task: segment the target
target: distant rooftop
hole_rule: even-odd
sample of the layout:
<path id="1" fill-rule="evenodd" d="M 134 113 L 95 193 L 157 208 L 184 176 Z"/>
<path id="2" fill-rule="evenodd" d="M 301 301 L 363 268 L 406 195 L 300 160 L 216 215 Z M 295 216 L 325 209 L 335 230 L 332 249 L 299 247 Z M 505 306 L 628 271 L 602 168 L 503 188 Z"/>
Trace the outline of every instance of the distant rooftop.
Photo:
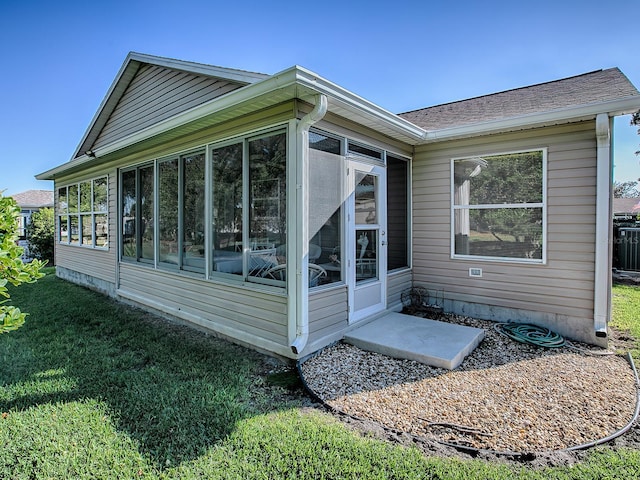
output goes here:
<path id="1" fill-rule="evenodd" d="M 599 70 L 563 79 L 454 102 L 402 113 L 399 116 L 427 130 L 434 130 L 544 112 L 580 105 L 595 104 L 627 97 L 640 96 L 640 93 L 617 67 L 604 70 Z"/>
<path id="2" fill-rule="evenodd" d="M 633 198 L 613 198 L 613 210 L 614 214 L 628 214 L 633 213 L 640 214 L 640 197 Z"/>
<path id="3" fill-rule="evenodd" d="M 53 191 L 45 190 L 27 190 L 27 191 L 12 195 L 11 196 L 18 204 L 21 208 L 38 207 L 53 207 L 54 203 L 54 195 Z"/>

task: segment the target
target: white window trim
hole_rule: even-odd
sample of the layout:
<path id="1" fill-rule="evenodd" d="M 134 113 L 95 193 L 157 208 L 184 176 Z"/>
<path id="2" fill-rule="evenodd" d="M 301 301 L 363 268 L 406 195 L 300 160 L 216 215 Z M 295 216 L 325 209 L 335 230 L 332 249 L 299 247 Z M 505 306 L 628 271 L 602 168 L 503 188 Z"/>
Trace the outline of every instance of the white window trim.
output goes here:
<path id="1" fill-rule="evenodd" d="M 450 258 L 456 260 L 466 260 L 486 262 L 537 265 L 546 265 L 548 245 L 547 236 L 548 227 L 547 223 L 547 191 L 548 147 L 537 147 L 503 152 L 483 153 L 475 155 L 468 155 L 450 158 L 450 203 L 451 207 L 450 218 Z M 542 202 L 530 203 L 508 204 L 468 205 L 455 205 L 455 161 L 480 156 L 486 157 L 524 153 L 542 151 Z M 542 208 L 542 259 L 529 259 L 455 254 L 455 211 L 460 210 L 499 209 L 502 208 Z"/>

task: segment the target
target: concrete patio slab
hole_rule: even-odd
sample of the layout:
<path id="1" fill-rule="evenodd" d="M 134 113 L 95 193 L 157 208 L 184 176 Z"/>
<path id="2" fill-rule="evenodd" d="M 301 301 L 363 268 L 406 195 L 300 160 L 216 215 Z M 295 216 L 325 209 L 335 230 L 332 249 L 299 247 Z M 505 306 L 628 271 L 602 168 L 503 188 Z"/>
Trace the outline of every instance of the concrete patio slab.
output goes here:
<path id="1" fill-rule="evenodd" d="M 477 347 L 484 337 L 484 330 L 476 328 L 446 323 L 394 312 L 391 312 L 366 324 L 352 330 L 345 335 L 344 341 L 365 350 L 374 352 L 397 358 L 411 359 L 429 365 L 449 369 L 454 369 Z"/>

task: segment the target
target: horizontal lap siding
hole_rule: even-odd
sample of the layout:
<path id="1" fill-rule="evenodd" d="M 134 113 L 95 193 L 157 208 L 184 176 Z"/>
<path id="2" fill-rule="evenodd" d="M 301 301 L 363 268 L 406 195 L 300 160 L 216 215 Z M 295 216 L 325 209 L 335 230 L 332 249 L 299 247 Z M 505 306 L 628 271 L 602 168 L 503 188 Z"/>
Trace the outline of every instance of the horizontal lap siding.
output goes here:
<path id="1" fill-rule="evenodd" d="M 174 70 L 152 65 L 143 65 L 123 95 L 95 142 L 92 148 L 98 148 L 151 126 L 185 111 L 214 99 L 241 87 L 242 85 L 226 80 L 212 78 Z"/>
<path id="2" fill-rule="evenodd" d="M 56 265 L 73 271 L 91 276 L 111 283 L 115 283 L 115 263 L 113 255 L 108 251 L 82 247 L 56 244 Z"/>
<path id="3" fill-rule="evenodd" d="M 120 264 L 120 277 L 119 294 L 132 294 L 159 305 L 164 305 L 168 307 L 202 319 L 214 332 L 217 324 L 267 340 L 283 346 L 287 346 L 287 296 L 254 290 L 248 287 L 235 287 L 175 273 L 124 263 Z"/>
<path id="4" fill-rule="evenodd" d="M 387 308 L 398 310 L 402 304 L 402 298 L 401 300 L 402 293 L 411 288 L 412 284 L 412 272 L 408 270 L 406 271 L 389 274 L 387 280 Z"/>
<path id="5" fill-rule="evenodd" d="M 414 282 L 443 292 L 445 299 L 580 318 L 593 318 L 596 169 L 595 126 L 591 121 L 578 125 L 541 129 L 535 131 L 432 145 L 419 149 L 415 156 L 413 167 L 414 260 Z M 547 206 L 547 265 L 535 265 L 450 259 L 451 242 L 450 209 L 451 158 L 539 148 L 548 147 Z M 483 278 L 469 278 L 469 267 L 483 268 Z"/>
<path id="6" fill-rule="evenodd" d="M 338 335 L 341 337 L 345 329 L 348 325 L 348 306 L 347 289 L 345 285 L 341 287 L 317 290 L 309 292 L 309 328 L 310 334 L 308 343 L 311 344 L 321 342 L 323 338 L 328 338 L 327 344 L 335 340 L 331 337 Z"/>

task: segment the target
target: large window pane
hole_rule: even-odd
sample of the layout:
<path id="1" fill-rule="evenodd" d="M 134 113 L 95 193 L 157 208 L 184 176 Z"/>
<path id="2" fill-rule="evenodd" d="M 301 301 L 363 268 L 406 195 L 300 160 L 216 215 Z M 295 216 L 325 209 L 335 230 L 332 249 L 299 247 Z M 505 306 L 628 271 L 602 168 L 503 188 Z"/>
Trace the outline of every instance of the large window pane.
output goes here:
<path id="1" fill-rule="evenodd" d="M 69 213 L 78 213 L 78 184 L 68 186 L 68 209 Z"/>
<path id="2" fill-rule="evenodd" d="M 455 189 L 468 188 L 468 194 L 455 197 L 456 205 L 478 205 L 501 204 L 534 203 L 542 203 L 542 188 L 543 158 L 542 151 L 529 152 L 459 159 L 454 162 Z"/>
<path id="3" fill-rule="evenodd" d="M 178 159 L 159 162 L 159 261 L 178 265 L 178 178 L 179 174 L 178 169 Z"/>
<path id="4" fill-rule="evenodd" d="M 136 170 L 122 172 L 122 215 L 121 219 L 122 239 L 122 257 L 137 258 L 136 241 L 136 217 L 137 211 L 136 206 Z"/>
<path id="5" fill-rule="evenodd" d="M 59 214 L 64 214 L 68 213 L 67 194 L 67 187 L 63 187 L 58 189 L 58 210 Z"/>
<path id="6" fill-rule="evenodd" d="M 205 227 L 204 204 L 205 169 L 205 153 L 198 153 L 193 155 L 189 155 L 182 158 L 184 167 L 183 208 L 183 268 L 198 271 L 204 271 L 205 246 L 204 241 Z"/>
<path id="7" fill-rule="evenodd" d="M 94 228 L 95 236 L 95 247 L 108 247 L 108 222 L 107 215 L 103 214 L 98 214 L 100 215 L 95 215 L 95 224 Z"/>
<path id="8" fill-rule="evenodd" d="M 456 244 L 456 253 L 467 255 L 524 259 L 542 259 L 542 208 L 496 208 L 498 209 L 460 210 L 455 212 L 455 223 L 461 222 L 461 217 L 468 214 L 469 218 L 469 233 L 465 241 L 458 240 Z"/>
<path id="9" fill-rule="evenodd" d="M 93 182 L 93 210 L 96 212 L 107 212 L 108 208 L 107 181 L 107 177 L 96 179 Z"/>
<path id="10" fill-rule="evenodd" d="M 73 244 L 78 245 L 80 236 L 79 225 L 79 218 L 76 214 L 69 217 L 70 239 L 70 243 Z"/>
<path id="11" fill-rule="evenodd" d="M 387 270 L 409 267 L 408 250 L 408 194 L 409 190 L 408 179 L 408 161 L 387 155 L 387 237 L 388 241 L 387 256 Z"/>
<path id="12" fill-rule="evenodd" d="M 80 206 L 79 211 L 82 213 L 90 213 L 92 210 L 92 192 L 91 181 L 86 181 L 81 183 L 80 184 Z"/>
<path id="13" fill-rule="evenodd" d="M 312 148 L 309 153 L 309 225 L 309 262 L 317 264 L 327 273 L 325 277 L 320 278 L 320 283 L 332 283 L 341 281 L 343 268 L 342 255 L 342 209 L 344 198 L 343 186 L 345 169 L 343 156 L 328 153 Z"/>
<path id="14" fill-rule="evenodd" d="M 250 228 L 249 232 L 251 253 L 248 262 L 249 276 L 264 277 L 269 268 L 279 263 L 286 263 L 286 249 L 282 248 L 276 253 L 277 248 L 286 245 L 286 135 L 283 133 L 249 141 L 249 203 L 250 209 L 249 216 Z"/>
<path id="15" fill-rule="evenodd" d="M 243 275 L 242 242 L 243 189 L 242 185 L 243 169 L 243 143 L 238 143 L 212 150 L 213 226 L 213 270 L 238 275 Z"/>
<path id="16" fill-rule="evenodd" d="M 508 259 L 519 259 L 539 261 L 543 259 L 544 218 L 544 150 L 459 159 L 453 161 L 454 173 L 453 197 L 454 201 L 454 254 Z"/>
<path id="17" fill-rule="evenodd" d="M 93 246 L 93 229 L 92 214 L 86 215 L 80 215 L 82 238 L 82 244 L 88 246 Z"/>
<path id="18" fill-rule="evenodd" d="M 154 260 L 154 180 L 153 175 L 154 167 L 151 165 L 139 169 L 140 179 L 139 205 L 140 203 L 141 216 L 139 220 L 139 226 L 141 237 L 140 253 L 139 258 L 150 260 Z"/>

